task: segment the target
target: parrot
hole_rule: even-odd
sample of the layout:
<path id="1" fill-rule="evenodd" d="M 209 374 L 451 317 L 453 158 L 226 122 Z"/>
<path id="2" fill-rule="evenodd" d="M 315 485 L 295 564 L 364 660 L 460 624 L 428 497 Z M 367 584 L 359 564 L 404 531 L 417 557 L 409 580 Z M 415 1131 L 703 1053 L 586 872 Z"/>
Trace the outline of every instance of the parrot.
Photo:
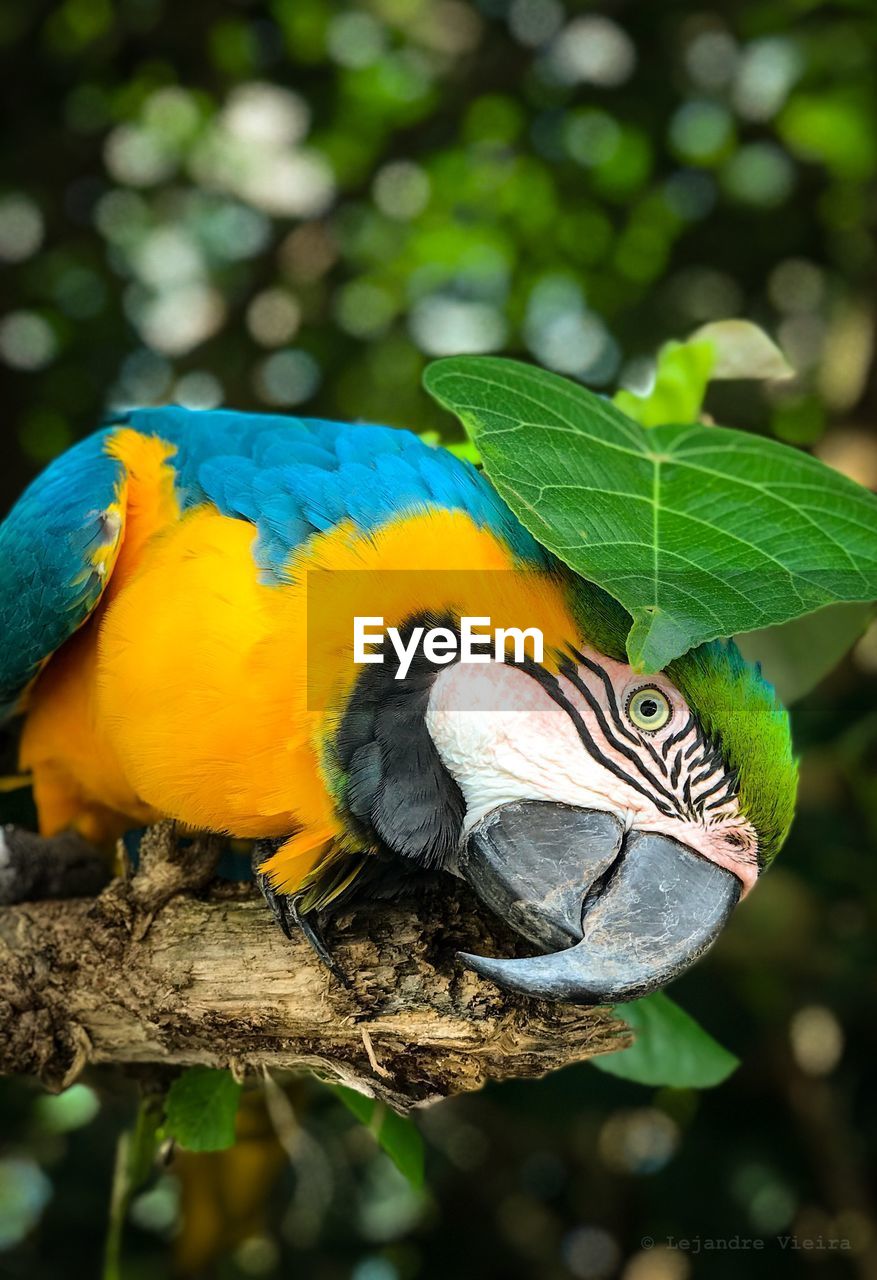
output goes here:
<path id="1" fill-rule="evenodd" d="M 0 526 L 0 719 L 21 719 L 19 768 L 31 778 L 40 831 L 24 844 L 10 827 L 0 843 L 0 900 L 14 900 L 9 875 L 34 856 L 33 842 L 72 837 L 97 850 L 135 828 L 169 818 L 185 829 L 252 841 L 255 876 L 283 933 L 299 927 L 331 967 L 321 923 L 348 900 L 397 892 L 427 873 L 457 877 L 520 937 L 515 957 L 461 955 L 462 963 L 508 992 L 590 1005 L 635 999 L 672 981 L 703 954 L 783 845 L 794 814 L 797 770 L 787 713 L 757 665 L 746 663 L 732 639 L 707 642 L 652 675 L 633 670 L 624 648 L 632 617 L 607 591 L 576 574 L 534 539 L 473 461 L 402 428 L 259 413 L 165 406 L 125 409 L 56 458 L 28 487 Z M 498 648 L 467 663 L 458 642 L 472 618 L 538 630 L 543 651 Z M 355 620 L 382 624 L 407 657 L 394 667 L 389 650 L 356 659 Z M 81 886 L 83 854 L 69 855 Z"/>

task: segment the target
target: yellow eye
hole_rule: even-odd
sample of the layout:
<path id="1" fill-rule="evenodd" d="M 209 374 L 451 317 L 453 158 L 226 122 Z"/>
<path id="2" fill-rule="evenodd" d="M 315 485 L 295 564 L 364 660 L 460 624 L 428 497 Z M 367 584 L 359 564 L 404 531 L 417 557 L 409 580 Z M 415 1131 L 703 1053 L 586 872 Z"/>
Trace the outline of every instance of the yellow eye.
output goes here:
<path id="1" fill-rule="evenodd" d="M 660 689 L 650 686 L 638 688 L 628 699 L 626 709 L 628 717 L 635 726 L 646 732 L 654 732 L 665 726 L 671 718 L 672 710 L 668 699 Z"/>

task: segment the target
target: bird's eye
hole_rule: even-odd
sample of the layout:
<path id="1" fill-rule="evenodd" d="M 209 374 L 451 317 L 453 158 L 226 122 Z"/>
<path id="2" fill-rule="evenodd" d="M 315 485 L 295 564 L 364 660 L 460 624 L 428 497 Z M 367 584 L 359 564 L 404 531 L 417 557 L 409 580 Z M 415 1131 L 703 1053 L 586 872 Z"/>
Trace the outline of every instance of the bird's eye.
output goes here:
<path id="1" fill-rule="evenodd" d="M 626 711 L 629 718 L 636 727 L 647 732 L 654 732 L 664 727 L 671 718 L 672 711 L 670 703 L 664 693 L 656 687 L 646 686 L 638 689 L 631 694 L 626 705 Z"/>

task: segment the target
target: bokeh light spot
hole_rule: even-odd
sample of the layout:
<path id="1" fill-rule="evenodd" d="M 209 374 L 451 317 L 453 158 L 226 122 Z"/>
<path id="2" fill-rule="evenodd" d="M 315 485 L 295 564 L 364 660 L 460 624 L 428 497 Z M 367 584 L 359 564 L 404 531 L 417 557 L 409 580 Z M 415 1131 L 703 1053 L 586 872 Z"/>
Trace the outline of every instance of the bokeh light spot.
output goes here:
<path id="1" fill-rule="evenodd" d="M 0 321 L 0 356 L 7 365 L 23 371 L 37 372 L 49 365 L 57 352 L 57 341 L 52 328 L 44 317 L 34 311 L 18 311 L 9 314 Z"/>
<path id="2" fill-rule="evenodd" d="M 246 1275 L 263 1276 L 275 1273 L 280 1263 L 281 1255 L 277 1242 L 268 1235 L 258 1235 L 249 1237 L 240 1244 L 235 1252 L 235 1262 Z"/>
<path id="3" fill-rule="evenodd" d="M 193 282 L 166 289 L 132 305 L 132 318 L 145 343 L 155 351 L 172 356 L 185 354 L 208 339 L 222 327 L 227 312 L 223 295 L 216 289 L 203 283 Z"/>
<path id="4" fill-rule="evenodd" d="M 798 1010 L 791 1020 L 789 1031 L 793 1055 L 800 1068 L 808 1075 L 823 1076 L 833 1071 L 840 1061 L 844 1047 L 843 1032 L 834 1013 L 825 1006 L 811 1005 Z"/>
<path id="5" fill-rule="evenodd" d="M 598 1147 L 601 1157 L 610 1168 L 629 1173 L 652 1174 L 663 1168 L 674 1155 L 680 1140 L 679 1127 L 673 1119 L 660 1109 L 644 1107 L 617 1111 L 611 1114 L 600 1130 Z"/>
<path id="6" fill-rule="evenodd" d="M 43 239 L 44 229 L 42 214 L 34 201 L 23 195 L 11 194 L 0 199 L 0 260 L 11 263 L 25 261 L 39 249 Z"/>
<path id="7" fill-rule="evenodd" d="M 343 66 L 353 68 L 364 68 L 374 63 L 386 49 L 387 29 L 371 14 L 360 12 L 337 13 L 329 24 L 326 37 L 328 51 L 333 60 Z"/>
<path id="8" fill-rule="evenodd" d="M 559 0 L 513 0 L 509 12 L 508 18 L 510 29 L 515 39 L 522 45 L 535 48 L 544 44 L 554 36 L 563 24 L 564 10 Z"/>
<path id="9" fill-rule="evenodd" d="M 177 1223 L 180 1210 L 180 1189 L 176 1178 L 164 1176 L 152 1187 L 135 1197 L 130 1208 L 130 1216 L 133 1222 L 142 1229 L 163 1236 L 170 1235 Z"/>
<path id="10" fill-rule="evenodd" d="M 158 136 L 137 124 L 126 123 L 118 126 L 107 136 L 104 147 L 104 161 L 111 176 L 120 183 L 134 187 L 148 187 L 156 185 L 171 176 L 178 165 L 173 152 L 164 147 Z"/>
<path id="11" fill-rule="evenodd" d="M 417 345 L 428 354 L 435 356 L 469 353 L 474 354 L 493 352 L 502 348 L 506 337 L 506 322 L 501 312 L 497 307 L 481 302 L 461 299 L 446 295 L 431 295 L 415 303 L 410 314 L 410 331 Z"/>
<path id="12" fill-rule="evenodd" d="M 688 1280 L 691 1274 L 691 1266 L 688 1256 L 682 1251 L 663 1245 L 659 1245 L 650 1249 L 639 1252 L 630 1259 L 622 1273 L 622 1280 Z"/>
<path id="13" fill-rule="evenodd" d="M 109 408 L 123 410 L 134 406 L 161 403 L 170 389 L 172 374 L 171 365 L 166 358 L 147 348 L 141 348 L 131 353 L 122 363 L 118 379 L 108 398 Z"/>
<path id="14" fill-rule="evenodd" d="M 98 200 L 94 210 L 94 220 L 101 234 L 114 244 L 125 245 L 135 243 L 144 232 L 149 222 L 149 210 L 142 196 L 130 191 L 116 189 L 107 193 Z"/>
<path id="15" fill-rule="evenodd" d="M 234 138 L 245 143 L 277 148 L 290 146 L 298 142 L 306 135 L 310 121 L 310 110 L 304 99 L 290 90 L 270 83 L 248 82 L 237 86 L 230 94 L 222 113 L 221 122 L 225 130 Z"/>
<path id="16" fill-rule="evenodd" d="M 269 404 L 279 406 L 293 406 L 308 400 L 317 390 L 320 380 L 320 369 L 316 361 L 309 353 L 299 350 L 289 350 L 272 354 L 258 366 L 255 376 L 256 391 L 262 400 Z"/>
<path id="17" fill-rule="evenodd" d="M 794 314 L 803 313 L 815 310 L 823 300 L 825 292 L 825 282 L 823 272 L 813 263 L 801 258 L 787 258 L 778 263 L 768 278 L 768 293 L 772 302 L 779 310 Z"/>
<path id="18" fill-rule="evenodd" d="M 720 103 L 707 100 L 692 100 L 683 104 L 674 114 L 670 123 L 670 141 L 681 157 L 692 163 L 707 164 L 716 160 L 724 154 L 733 141 L 733 122 L 730 112 Z"/>
<path id="19" fill-rule="evenodd" d="M 738 200 L 752 205 L 773 208 L 783 204 L 791 193 L 795 178 L 794 166 L 786 153 L 778 145 L 768 142 L 750 144 L 741 148 L 727 161 L 722 173 L 722 180 L 727 191 Z"/>
<path id="20" fill-rule="evenodd" d="M 222 404 L 224 398 L 222 384 L 214 374 L 205 370 L 192 370 L 178 379 L 174 386 L 174 401 L 184 407 L 194 409 L 212 409 Z"/>
<path id="21" fill-rule="evenodd" d="M 369 339 L 384 333 L 392 322 L 397 310 L 396 302 L 388 291 L 375 284 L 362 280 L 352 282 L 342 288 L 336 297 L 335 314 L 341 328 L 354 337 Z"/>
<path id="22" fill-rule="evenodd" d="M 155 288 L 160 288 L 200 279 L 204 273 L 204 262 L 197 244 L 184 227 L 177 225 L 168 225 L 153 229 L 138 243 L 131 256 L 131 263 L 136 274 L 141 281 Z"/>
<path id="23" fill-rule="evenodd" d="M 679 217 L 685 221 L 692 222 L 706 217 L 712 210 L 716 202 L 716 185 L 712 176 L 702 171 L 690 169 L 679 171 L 668 178 L 664 187 L 665 198 L 670 209 Z"/>
<path id="24" fill-rule="evenodd" d="M 686 68 L 693 82 L 699 89 L 711 91 L 723 88 L 732 80 L 737 65 L 738 55 L 737 43 L 731 34 L 723 29 L 710 29 L 700 32 L 692 38 L 684 54 Z"/>
<path id="25" fill-rule="evenodd" d="M 572 1274 L 582 1280 L 603 1280 L 614 1273 L 620 1259 L 620 1248 L 614 1237 L 602 1227 L 594 1226 L 581 1226 L 568 1233 L 563 1241 L 562 1248 L 563 1257 Z"/>
<path id="26" fill-rule="evenodd" d="M 583 82 L 605 87 L 617 87 L 630 78 L 636 65 L 636 50 L 633 42 L 623 28 L 610 18 L 595 14 L 574 18 L 555 39 L 550 51 L 552 69 L 559 80 L 565 83 Z"/>
<path id="27" fill-rule="evenodd" d="M 261 345 L 267 347 L 278 347 L 288 343 L 296 335 L 301 323 L 301 308 L 295 297 L 282 288 L 272 288 L 260 292 L 249 304 L 246 315 L 247 325 L 253 338 Z"/>
<path id="28" fill-rule="evenodd" d="M 20 1243 L 36 1225 L 52 1195 L 51 1183 L 35 1162 L 29 1158 L 12 1157 L 0 1160 L 0 1249 L 5 1249 Z"/>
<path id="29" fill-rule="evenodd" d="M 399 220 L 408 220 L 414 218 L 424 210 L 429 200 L 430 192 L 430 182 L 427 174 L 419 165 L 406 161 L 395 161 L 379 169 L 374 181 L 373 191 L 376 204 L 386 216 Z"/>
<path id="30" fill-rule="evenodd" d="M 378 1257 L 369 1257 L 357 1262 L 351 1274 L 351 1280 L 399 1280 L 399 1272 L 392 1262 L 387 1259 Z"/>
<path id="31" fill-rule="evenodd" d="M 58 1095 L 43 1095 L 37 1099 L 35 1113 L 41 1128 L 48 1133 L 64 1133 L 74 1131 L 90 1123 L 97 1115 L 100 1109 L 100 1101 L 94 1090 L 84 1084 L 75 1084 Z"/>
<path id="32" fill-rule="evenodd" d="M 590 167 L 608 163 L 615 154 L 621 141 L 622 133 L 619 125 L 610 115 L 597 109 L 587 109 L 571 113 L 566 119 L 564 127 L 564 143 L 571 157 L 584 166 Z"/>
<path id="33" fill-rule="evenodd" d="M 783 36 L 772 36 L 754 41 L 743 49 L 733 91 L 733 103 L 738 114 L 748 120 L 763 121 L 772 118 L 783 105 L 790 90 L 801 72 L 803 63 L 800 51 L 792 40 Z"/>
<path id="34" fill-rule="evenodd" d="M 693 266 L 674 275 L 666 284 L 665 293 L 679 313 L 694 322 L 702 323 L 708 321 L 734 317 L 742 312 L 744 305 L 744 297 L 738 282 L 728 273 L 706 266 Z"/>

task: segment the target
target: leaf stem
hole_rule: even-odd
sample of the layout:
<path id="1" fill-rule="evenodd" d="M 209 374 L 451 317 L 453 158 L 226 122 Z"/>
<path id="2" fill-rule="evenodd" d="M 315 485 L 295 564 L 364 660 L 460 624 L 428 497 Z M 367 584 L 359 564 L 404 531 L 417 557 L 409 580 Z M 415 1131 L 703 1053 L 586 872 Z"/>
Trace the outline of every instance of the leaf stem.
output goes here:
<path id="1" fill-rule="evenodd" d="M 102 1280 L 122 1280 L 122 1251 L 125 1223 L 132 1199 L 148 1178 L 153 1168 L 157 1145 L 157 1130 L 163 1111 L 163 1098 L 157 1098 L 154 1094 L 142 1098 L 133 1128 L 122 1132 L 118 1138 L 110 1198 L 108 1223 L 105 1241 Z"/>

